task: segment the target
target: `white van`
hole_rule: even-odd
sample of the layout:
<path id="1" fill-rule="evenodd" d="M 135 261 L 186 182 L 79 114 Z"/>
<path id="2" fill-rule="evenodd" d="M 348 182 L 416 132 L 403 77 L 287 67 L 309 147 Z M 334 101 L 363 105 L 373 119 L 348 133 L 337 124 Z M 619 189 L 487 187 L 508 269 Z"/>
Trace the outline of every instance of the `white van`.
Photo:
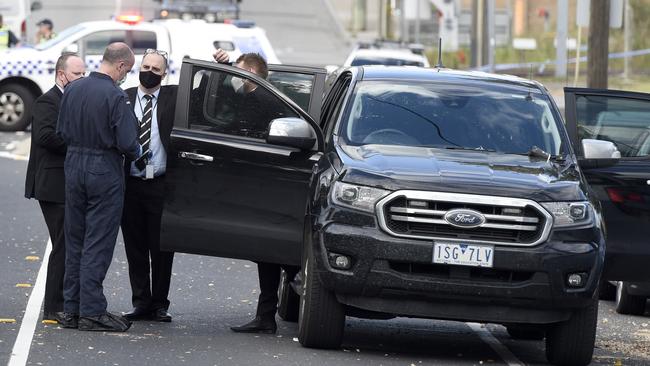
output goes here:
<path id="1" fill-rule="evenodd" d="M 245 43 L 246 52 L 258 52 L 266 56 L 269 63 L 280 63 L 263 31 L 255 26 L 243 29 L 233 24 L 206 23 L 202 20 L 169 20 L 149 22 L 142 22 L 142 16 L 124 16 L 115 21 L 97 21 L 80 23 L 62 31 L 53 39 L 32 47 L 11 48 L 0 52 L 0 131 L 13 131 L 25 129 L 31 123 L 31 111 L 35 99 L 54 85 L 54 69 L 56 61 L 62 52 L 75 52 L 84 58 L 88 71 L 95 71 L 99 66 L 104 51 L 107 45 L 118 41 L 127 43 L 133 50 L 136 56 L 136 63 L 122 87 L 126 88 L 138 85 L 138 75 L 139 65 L 146 49 L 151 48 L 166 51 L 169 55 L 169 64 L 168 75 L 162 84 L 177 84 L 183 58 L 187 57 L 211 61 L 216 48 L 226 49 L 234 61 L 241 53 L 238 43 L 251 37 L 252 41 Z"/>

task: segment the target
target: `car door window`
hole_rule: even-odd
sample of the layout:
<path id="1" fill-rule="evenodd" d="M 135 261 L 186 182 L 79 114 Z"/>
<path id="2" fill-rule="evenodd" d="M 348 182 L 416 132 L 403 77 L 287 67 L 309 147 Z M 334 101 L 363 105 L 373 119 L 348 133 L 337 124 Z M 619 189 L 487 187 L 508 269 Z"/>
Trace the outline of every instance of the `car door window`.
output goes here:
<path id="1" fill-rule="evenodd" d="M 88 56 L 92 56 L 103 55 L 106 48 L 109 44 L 116 42 L 126 42 L 126 30 L 109 30 L 107 31 L 102 31 L 91 33 L 83 38 L 83 45 L 84 53 Z"/>
<path id="2" fill-rule="evenodd" d="M 579 140 L 586 139 L 595 139 L 613 142 L 621 153 L 621 157 L 641 157 L 650 155 L 650 102 L 645 100 L 619 97 L 596 95 L 576 95 L 576 125 Z"/>
<path id="3" fill-rule="evenodd" d="M 264 87 L 259 85 L 253 80 L 218 70 L 210 70 L 194 66 L 192 78 L 193 82 L 190 98 L 188 122 L 190 129 L 260 139 L 265 139 L 269 124 L 273 119 L 285 117 L 295 117 L 300 118 L 300 116 L 279 98 Z"/>
<path id="4" fill-rule="evenodd" d="M 128 38 L 127 42 L 133 51 L 135 55 L 143 55 L 147 49 L 157 49 L 157 41 L 155 32 L 147 31 L 129 31 Z"/>
<path id="5" fill-rule="evenodd" d="M 305 74 L 292 72 L 276 71 L 269 71 L 268 81 L 284 94 L 297 104 L 302 110 L 309 111 L 311 96 L 312 93 L 315 79 L 315 75 L 311 74 Z"/>

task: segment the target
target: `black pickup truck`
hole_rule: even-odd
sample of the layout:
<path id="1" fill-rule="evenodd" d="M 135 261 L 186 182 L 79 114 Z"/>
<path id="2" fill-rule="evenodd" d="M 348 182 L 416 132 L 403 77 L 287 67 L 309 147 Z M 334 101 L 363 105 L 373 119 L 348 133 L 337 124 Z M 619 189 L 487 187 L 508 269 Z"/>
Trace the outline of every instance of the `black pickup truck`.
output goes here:
<path id="1" fill-rule="evenodd" d="M 574 89 L 567 90 L 567 128 L 546 88 L 535 82 L 504 76 L 439 69 L 396 67 L 353 67 L 338 73 L 325 95 L 325 70 L 304 67 L 272 66 L 268 82 L 238 68 L 186 59 L 182 68 L 167 176 L 161 247 L 165 250 L 301 266 L 297 279 L 286 279 L 281 291 L 281 314 L 285 319 L 298 318 L 300 343 L 306 347 L 335 348 L 341 344 L 346 316 L 385 318 L 400 316 L 498 323 L 505 325 L 514 338 L 545 338 L 547 359 L 555 365 L 587 365 L 592 359 L 596 328 L 599 282 L 604 269 L 608 280 L 647 280 L 650 247 L 620 240 L 606 242 L 602 210 L 623 209 L 636 213 L 648 211 L 637 201 L 648 199 L 647 181 L 626 184 L 626 178 L 639 180 L 644 173 L 632 173 L 646 162 L 633 147 L 636 142 L 615 140 L 628 132 L 624 127 L 611 127 L 618 122 L 613 107 L 618 98 L 630 98 L 626 93 L 614 96 L 604 92 Z M 233 91 L 243 78 L 253 83 L 267 99 L 268 119 L 242 120 L 244 95 Z M 650 225 L 635 224 L 640 239 L 647 240 Z M 629 230 L 624 227 L 609 227 L 610 231 Z M 610 188 L 622 189 L 617 196 Z M 639 106 L 650 106 L 644 99 Z"/>

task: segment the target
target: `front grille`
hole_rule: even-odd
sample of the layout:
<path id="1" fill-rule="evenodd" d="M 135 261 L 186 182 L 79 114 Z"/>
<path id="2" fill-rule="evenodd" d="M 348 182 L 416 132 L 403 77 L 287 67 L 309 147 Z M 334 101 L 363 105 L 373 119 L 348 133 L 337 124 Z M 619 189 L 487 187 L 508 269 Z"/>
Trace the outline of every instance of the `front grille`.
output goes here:
<path id="1" fill-rule="evenodd" d="M 381 225 L 389 234 L 403 237 L 489 243 L 508 245 L 533 246 L 547 239 L 551 223 L 550 215 L 534 201 L 527 200 L 487 196 L 436 192 L 408 191 L 398 191 L 383 199 L 378 206 L 379 221 Z M 470 228 L 453 225 L 444 218 L 450 210 L 465 209 L 480 213 L 486 219 L 477 227 Z"/>
<path id="2" fill-rule="evenodd" d="M 397 262 L 389 262 L 390 269 L 403 274 L 420 276 L 437 279 L 447 280 L 451 279 L 466 280 L 474 282 L 494 282 L 509 283 L 513 284 L 528 281 L 534 276 L 535 272 L 529 271 L 515 271 L 478 267 L 456 267 L 438 264 L 425 264 Z"/>

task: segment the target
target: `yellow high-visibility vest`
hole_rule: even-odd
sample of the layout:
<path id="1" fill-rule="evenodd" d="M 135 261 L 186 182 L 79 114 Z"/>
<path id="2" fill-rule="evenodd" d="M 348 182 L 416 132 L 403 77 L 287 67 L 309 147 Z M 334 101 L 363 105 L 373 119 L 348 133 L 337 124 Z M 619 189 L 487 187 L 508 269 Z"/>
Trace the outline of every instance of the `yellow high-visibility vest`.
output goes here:
<path id="1" fill-rule="evenodd" d="M 9 47 L 9 28 L 8 28 L 4 26 L 0 27 L 0 50 L 5 49 Z"/>

